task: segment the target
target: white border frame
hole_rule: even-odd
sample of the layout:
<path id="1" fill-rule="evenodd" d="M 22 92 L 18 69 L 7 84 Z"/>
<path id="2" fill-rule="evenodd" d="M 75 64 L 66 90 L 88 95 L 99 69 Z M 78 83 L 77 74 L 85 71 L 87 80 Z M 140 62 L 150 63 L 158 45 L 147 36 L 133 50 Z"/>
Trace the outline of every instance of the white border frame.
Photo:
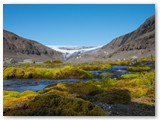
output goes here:
<path id="1" fill-rule="evenodd" d="M 0 0 L 0 37 L 1 35 L 0 44 L 0 75 L 1 79 L 0 88 L 1 89 L 0 94 L 0 99 L 1 97 L 0 104 L 0 114 L 1 120 L 4 119 L 6 120 L 11 119 L 28 119 L 32 120 L 41 119 L 76 119 L 74 120 L 81 119 L 90 119 L 94 120 L 99 119 L 121 119 L 119 120 L 128 119 L 135 119 L 139 120 L 150 119 L 160 119 L 160 115 L 159 110 L 160 106 L 159 101 L 160 100 L 159 95 L 160 89 L 159 84 L 160 86 L 160 79 L 159 81 L 160 75 L 160 74 L 157 74 L 160 72 L 159 69 L 160 62 L 157 61 L 160 61 L 160 57 L 158 54 L 160 45 L 159 38 L 159 28 L 158 21 L 160 21 L 159 13 L 158 12 L 159 10 L 160 0 L 51 0 L 37 0 L 39 1 L 33 0 Z M 58 117 L 54 116 L 48 117 L 26 117 L 4 117 L 3 114 L 3 74 L 3 37 L 2 39 L 3 33 L 3 4 L 156 4 L 155 6 L 156 24 L 156 64 L 156 112 L 155 117 L 150 117 L 144 116 L 146 117 L 140 116 L 142 117 L 138 117 L 130 116 L 132 117 L 127 116 L 123 116 L 103 117 L 93 117 L 95 116 L 89 117 Z"/>

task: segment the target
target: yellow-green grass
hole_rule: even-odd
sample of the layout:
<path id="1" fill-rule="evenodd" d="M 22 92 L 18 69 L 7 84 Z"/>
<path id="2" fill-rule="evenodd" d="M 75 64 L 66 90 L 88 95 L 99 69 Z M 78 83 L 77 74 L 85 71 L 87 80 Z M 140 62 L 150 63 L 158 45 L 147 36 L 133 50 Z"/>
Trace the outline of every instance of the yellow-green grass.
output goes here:
<path id="1" fill-rule="evenodd" d="M 109 62 L 109 64 L 114 65 L 129 65 L 130 61 L 131 60 L 116 60 L 118 61 Z"/>
<path id="2" fill-rule="evenodd" d="M 96 62 L 91 62 L 81 63 L 75 64 L 72 66 L 77 67 L 81 69 L 89 71 L 94 70 L 98 70 L 107 69 L 111 68 L 111 65 L 105 62 L 98 62 L 94 61 Z"/>
<path id="3" fill-rule="evenodd" d="M 131 79 L 136 78 L 140 75 L 136 74 L 123 74 L 125 75 L 121 75 L 120 78 L 123 79 Z"/>
<path id="4" fill-rule="evenodd" d="M 3 91 L 3 105 L 4 107 L 8 107 L 16 103 L 23 102 L 27 102 L 31 100 L 31 98 L 33 98 L 38 95 L 38 93 L 31 91 L 18 92 L 14 91 Z"/>
<path id="5" fill-rule="evenodd" d="M 150 71 L 152 69 L 148 66 L 131 66 L 126 69 L 129 71 L 139 72 L 146 71 Z"/>
<path id="6" fill-rule="evenodd" d="M 62 79 L 71 78 L 84 79 L 88 79 L 93 77 L 93 75 L 89 72 L 82 69 L 77 68 L 69 66 L 66 66 L 62 68 L 41 68 L 33 67 L 21 68 L 13 67 L 9 67 L 5 69 L 4 68 L 3 74 L 3 78 L 6 79 L 11 79 L 15 78 L 20 79 Z"/>

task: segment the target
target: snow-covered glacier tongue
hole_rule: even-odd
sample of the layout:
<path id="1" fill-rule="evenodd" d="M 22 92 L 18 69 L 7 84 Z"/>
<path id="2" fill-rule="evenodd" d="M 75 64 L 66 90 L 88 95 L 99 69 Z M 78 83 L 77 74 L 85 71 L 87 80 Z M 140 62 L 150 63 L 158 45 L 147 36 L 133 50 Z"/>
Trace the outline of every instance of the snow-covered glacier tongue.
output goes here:
<path id="1" fill-rule="evenodd" d="M 63 53 L 64 60 L 67 60 L 70 56 L 75 55 L 73 56 L 77 56 L 77 59 L 81 57 L 81 54 L 87 52 L 99 49 L 103 46 L 65 46 L 59 45 L 55 46 L 51 45 L 46 45 L 49 47 L 53 49 L 62 53 Z"/>

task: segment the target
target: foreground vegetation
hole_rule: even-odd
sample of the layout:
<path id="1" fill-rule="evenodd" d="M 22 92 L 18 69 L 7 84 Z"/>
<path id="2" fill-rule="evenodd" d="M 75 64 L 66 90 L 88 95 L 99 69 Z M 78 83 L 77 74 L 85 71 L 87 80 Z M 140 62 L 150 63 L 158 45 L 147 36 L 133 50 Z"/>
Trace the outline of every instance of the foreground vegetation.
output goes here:
<path id="1" fill-rule="evenodd" d="M 71 116 L 79 116 L 83 115 L 90 116 L 96 115 L 97 116 L 107 115 L 101 108 L 87 101 L 85 101 L 82 99 L 70 97 L 65 97 L 58 95 L 47 94 L 43 94 L 36 97 L 35 97 L 34 101 L 30 101 L 29 103 L 23 104 L 21 106 L 14 108 L 9 108 L 7 112 L 3 112 L 6 114 L 4 115 L 11 116 L 9 115 L 16 116 L 37 116 L 66 116 L 64 115 Z"/>
<path id="2" fill-rule="evenodd" d="M 47 86 L 47 87 L 37 92 L 27 91 L 21 93 L 13 91 L 4 91 L 3 103 L 4 107 L 4 116 L 17 116 L 21 115 L 26 116 L 26 115 L 33 116 L 53 115 L 55 116 L 59 115 L 64 116 L 93 116 L 116 115 L 140 115 L 144 116 L 151 115 L 155 115 L 155 72 L 150 67 L 138 65 L 136 66 L 131 66 L 127 69 L 136 73 L 121 75 L 119 79 L 115 80 L 111 79 L 108 75 L 104 75 L 100 76 L 104 79 L 97 81 L 95 80 L 90 80 L 86 82 L 79 82 L 72 84 L 65 84 L 59 83 Z M 38 66 L 21 66 L 17 67 L 11 66 L 4 69 L 4 78 L 46 78 L 50 79 L 73 78 L 78 78 L 82 79 L 87 78 L 87 79 L 91 78 L 93 79 L 93 75 L 86 71 L 88 70 L 109 69 L 112 65 L 106 63 L 88 64 L 87 63 L 70 65 L 67 63 L 69 65 L 63 67 L 61 66 L 53 68 L 51 67 L 46 68 L 46 66 L 36 67 Z M 111 112 L 109 111 L 109 107 L 106 106 L 106 104 L 112 106 Z M 65 64 L 59 62 L 55 64 Z M 50 62 L 46 64 L 54 64 Z"/>
<path id="3" fill-rule="evenodd" d="M 135 102 L 137 106 L 136 110 L 139 110 L 139 113 L 135 112 L 137 116 L 138 115 L 154 115 L 154 111 L 149 109 L 144 109 L 147 105 L 153 107 L 154 107 L 155 95 L 155 75 L 153 71 L 148 72 L 143 72 L 136 75 L 136 79 L 135 77 L 119 79 L 120 80 L 113 80 L 109 78 L 101 81 L 97 81 L 91 80 L 87 82 L 78 82 L 74 84 L 64 84 L 60 83 L 52 85 L 50 85 L 44 89 L 37 92 L 25 92 L 21 93 L 9 91 L 4 91 L 4 115 L 108 115 L 108 112 L 99 107 L 92 103 L 97 103 L 97 102 L 110 104 L 112 105 L 117 104 L 124 104 L 128 105 L 130 104 L 135 105 Z M 143 104 L 143 108 L 141 108 L 140 104 Z"/>

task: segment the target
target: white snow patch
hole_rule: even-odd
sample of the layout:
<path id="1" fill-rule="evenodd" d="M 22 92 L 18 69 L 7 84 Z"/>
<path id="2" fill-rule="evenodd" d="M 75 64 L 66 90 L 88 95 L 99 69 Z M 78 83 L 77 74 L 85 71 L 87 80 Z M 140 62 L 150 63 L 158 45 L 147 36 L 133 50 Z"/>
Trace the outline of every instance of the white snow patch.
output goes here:
<path id="1" fill-rule="evenodd" d="M 46 45 L 49 47 L 53 49 L 62 53 L 63 53 L 64 57 L 64 58 L 68 58 L 69 57 L 73 54 L 76 53 L 80 53 L 78 54 L 81 58 L 80 54 L 86 52 L 98 49 L 102 47 L 103 46 L 64 46 L 60 45 L 56 46 L 50 45 Z"/>

